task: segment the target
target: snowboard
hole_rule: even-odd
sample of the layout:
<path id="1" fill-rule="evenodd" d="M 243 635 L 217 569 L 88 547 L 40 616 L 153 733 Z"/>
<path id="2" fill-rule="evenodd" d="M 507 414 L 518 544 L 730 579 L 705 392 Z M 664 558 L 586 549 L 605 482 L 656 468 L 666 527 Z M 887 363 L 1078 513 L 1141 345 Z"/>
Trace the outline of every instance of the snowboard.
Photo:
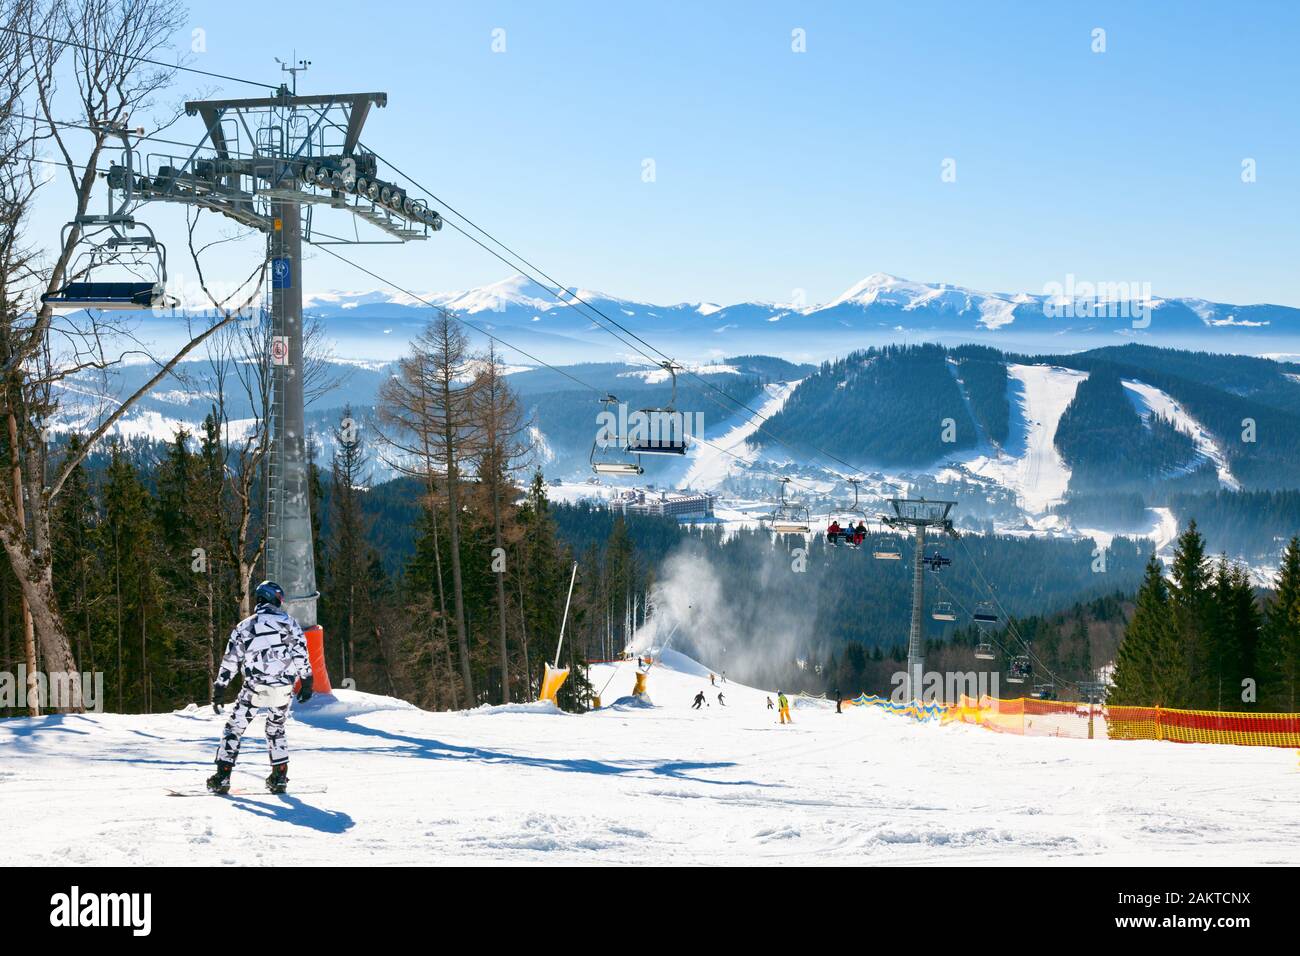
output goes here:
<path id="1" fill-rule="evenodd" d="M 283 794 L 272 794 L 264 788 L 256 789 L 232 787 L 227 794 L 214 794 L 205 787 L 188 789 L 179 789 L 167 788 L 168 795 L 179 797 L 222 796 L 238 796 L 242 797 L 259 796 L 294 796 L 302 794 L 315 794 L 327 792 L 328 787 L 324 785 L 316 786 L 310 786 L 291 787 Z"/>

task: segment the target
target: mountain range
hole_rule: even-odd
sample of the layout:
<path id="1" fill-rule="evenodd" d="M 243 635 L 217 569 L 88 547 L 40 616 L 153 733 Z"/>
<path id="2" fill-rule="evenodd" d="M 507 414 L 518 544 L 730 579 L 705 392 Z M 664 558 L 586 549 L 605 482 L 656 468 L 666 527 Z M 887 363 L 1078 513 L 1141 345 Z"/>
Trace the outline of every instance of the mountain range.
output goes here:
<path id="1" fill-rule="evenodd" d="M 570 289 L 556 295 L 521 274 L 472 290 L 414 295 L 377 291 L 316 293 L 306 296 L 306 311 L 322 320 L 339 356 L 352 359 L 392 360 L 400 355 L 431 314 L 425 302 L 453 311 L 481 331 L 495 335 L 520 351 L 506 359 L 523 364 L 643 359 L 654 352 L 632 335 L 679 360 L 701 362 L 743 353 L 777 355 L 796 361 L 818 361 L 857 349 L 892 342 L 983 343 L 1006 352 L 1074 351 L 1132 342 L 1212 351 L 1254 354 L 1300 352 L 1300 309 L 1282 305 L 1217 303 L 1195 298 L 1156 297 L 1136 283 L 1090 286 L 1071 277 L 1039 293 L 986 292 L 943 283 L 918 282 L 874 272 L 824 304 L 749 301 L 730 304 L 687 302 L 668 305 L 643 302 L 585 289 Z M 149 317 L 140 335 L 146 340 L 175 340 L 177 324 L 173 318 Z"/>

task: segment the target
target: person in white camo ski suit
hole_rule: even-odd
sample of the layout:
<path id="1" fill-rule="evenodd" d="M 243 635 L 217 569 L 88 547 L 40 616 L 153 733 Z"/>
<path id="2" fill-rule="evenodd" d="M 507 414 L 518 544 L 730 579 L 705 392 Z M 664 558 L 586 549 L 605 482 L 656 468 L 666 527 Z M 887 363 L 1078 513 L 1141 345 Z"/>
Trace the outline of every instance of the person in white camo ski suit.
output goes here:
<path id="1" fill-rule="evenodd" d="M 267 780 L 268 787 L 275 790 L 287 784 L 287 765 L 289 758 L 285 728 L 295 681 L 302 681 L 296 698 L 303 703 L 312 696 L 313 675 L 304 634 L 298 622 L 282 608 L 283 590 L 271 581 L 259 585 L 256 591 L 257 604 L 253 614 L 239 623 L 232 632 L 213 687 L 213 709 L 220 714 L 226 689 L 238 673 L 243 675 L 243 684 L 226 723 L 216 754 L 217 774 L 209 780 L 209 788 L 217 792 L 228 792 L 230 771 L 238 757 L 242 735 L 258 710 L 266 709 L 266 734 L 272 774 Z"/>

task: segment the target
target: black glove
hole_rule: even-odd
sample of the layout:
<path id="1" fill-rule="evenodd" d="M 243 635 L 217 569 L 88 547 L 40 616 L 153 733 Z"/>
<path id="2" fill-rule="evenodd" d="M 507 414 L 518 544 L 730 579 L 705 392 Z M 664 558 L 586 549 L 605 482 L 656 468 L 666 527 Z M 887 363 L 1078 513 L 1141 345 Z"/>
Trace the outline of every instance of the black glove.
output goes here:
<path id="1" fill-rule="evenodd" d="M 299 703 L 304 703 L 310 699 L 313 695 L 313 676 L 309 675 L 300 679 L 300 687 L 296 698 Z"/>
<path id="2" fill-rule="evenodd" d="M 214 713 L 218 714 L 222 713 L 224 700 L 224 696 L 227 686 L 219 682 L 214 682 L 212 689 L 212 696 L 211 701 Z"/>

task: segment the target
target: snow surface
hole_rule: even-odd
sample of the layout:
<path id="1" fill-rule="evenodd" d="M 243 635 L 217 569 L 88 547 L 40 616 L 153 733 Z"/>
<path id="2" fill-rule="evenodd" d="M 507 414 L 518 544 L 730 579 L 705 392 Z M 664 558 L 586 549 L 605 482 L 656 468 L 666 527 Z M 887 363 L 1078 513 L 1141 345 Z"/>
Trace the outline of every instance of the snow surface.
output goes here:
<path id="1" fill-rule="evenodd" d="M 1157 415 L 1171 422 L 1178 431 L 1193 439 L 1198 454 L 1214 463 L 1221 486 L 1240 491 L 1241 485 L 1231 473 L 1224 451 L 1212 434 L 1207 430 L 1176 401 L 1164 391 L 1136 380 L 1124 380 L 1122 383 L 1135 409 L 1149 422 L 1151 415 Z"/>
<path id="2" fill-rule="evenodd" d="M 0 847 L 0 865 L 551 864 L 818 864 L 871 863 L 1224 864 L 1293 863 L 1300 848 L 1300 814 L 1294 750 L 1005 736 L 974 727 L 926 725 L 859 707 L 838 716 L 826 701 L 794 706 L 794 724 L 780 727 L 763 699 L 773 693 L 730 684 L 710 687 L 707 669 L 669 652 L 647 679 L 652 707 L 628 700 L 579 717 L 536 704 L 428 714 L 398 700 L 351 692 L 297 709 L 288 729 L 293 783 L 329 785 L 326 794 L 175 799 L 164 788 L 193 788 L 206 776 L 223 719 L 204 706 L 153 716 L 95 714 L 0 721 L 0 816 L 12 822 Z M 261 718 L 253 722 L 236 784 L 256 788 L 266 772 Z M 593 682 L 611 702 L 631 694 L 633 666 L 593 666 Z M 711 704 L 697 713 L 688 705 L 701 688 Z"/>
<path id="3" fill-rule="evenodd" d="M 659 384 L 670 381 L 670 371 L 660 368 L 649 369 L 623 372 L 617 375 L 621 378 L 636 378 L 647 384 Z M 691 365 L 685 366 L 685 371 L 697 375 L 722 374 L 740 374 L 740 370 L 737 366 L 720 363 L 707 363 L 709 364 Z"/>
<path id="4" fill-rule="evenodd" d="M 758 451 L 748 443 L 764 422 L 779 412 L 802 380 L 774 383 L 764 387 L 762 402 L 756 410 L 757 416 L 741 411 L 719 424 L 716 436 L 706 432 L 706 442 L 693 442 L 688 452 L 689 467 L 682 482 L 683 487 L 710 489 L 718 488 L 729 475 L 758 460 Z"/>
<path id="5" fill-rule="evenodd" d="M 1062 502 L 1072 474 L 1055 447 L 1054 440 L 1059 421 L 1087 373 L 1055 366 L 1008 364 L 1008 385 L 1012 408 L 1011 437 L 1007 447 L 979 455 L 964 464 L 974 473 L 993 480 L 1015 491 L 1023 508 L 1032 515 L 1042 515 L 1052 506 Z"/>

